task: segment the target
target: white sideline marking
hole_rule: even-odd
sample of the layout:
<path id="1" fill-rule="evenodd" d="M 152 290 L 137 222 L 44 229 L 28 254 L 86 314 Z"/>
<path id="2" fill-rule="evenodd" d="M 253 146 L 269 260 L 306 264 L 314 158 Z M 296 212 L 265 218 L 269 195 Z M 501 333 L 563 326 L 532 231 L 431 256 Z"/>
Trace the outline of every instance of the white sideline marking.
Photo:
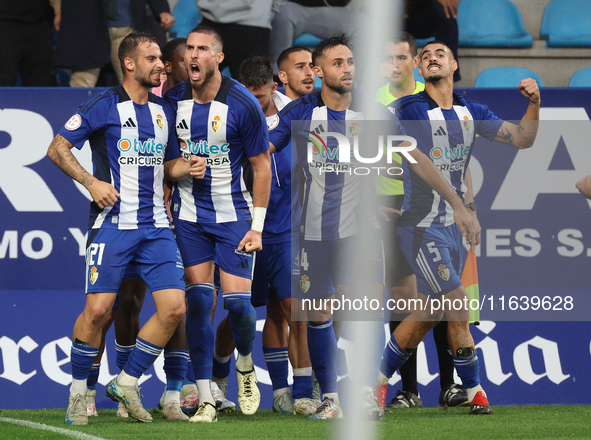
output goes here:
<path id="1" fill-rule="evenodd" d="M 4 422 L 27 427 L 35 429 L 39 429 L 44 430 L 55 432 L 75 439 L 84 440 L 107 440 L 102 438 L 80 432 L 55 427 L 44 424 L 37 423 L 24 420 L 0 417 L 0 422 Z"/>

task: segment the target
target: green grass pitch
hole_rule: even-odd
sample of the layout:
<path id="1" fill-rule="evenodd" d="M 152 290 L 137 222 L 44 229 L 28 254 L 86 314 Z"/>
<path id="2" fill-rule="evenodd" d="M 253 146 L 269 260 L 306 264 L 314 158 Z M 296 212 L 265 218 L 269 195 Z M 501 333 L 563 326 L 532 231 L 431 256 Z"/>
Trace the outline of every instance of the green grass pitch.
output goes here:
<path id="1" fill-rule="evenodd" d="M 2 419 L 19 419 L 86 434 L 100 438 L 113 440 L 148 439 L 180 440 L 189 439 L 324 439 L 336 437 L 336 421 L 309 420 L 304 416 L 294 416 L 274 413 L 270 410 L 261 410 L 254 416 L 245 416 L 239 413 L 220 414 L 216 424 L 193 424 L 163 420 L 159 412 L 153 409 L 154 423 L 144 424 L 115 417 L 115 410 L 99 410 L 100 418 L 90 418 L 89 425 L 80 427 L 70 426 L 64 422 L 65 410 L 61 409 L 44 410 L 0 410 L 0 439 L 65 439 L 64 434 L 8 423 Z M 422 408 L 400 409 L 386 414 L 383 421 L 375 423 L 377 439 L 479 439 L 540 439 L 591 438 L 591 406 L 508 406 L 495 408 L 492 416 L 468 416 L 468 408 Z M 72 433 L 71 438 L 85 438 Z"/>

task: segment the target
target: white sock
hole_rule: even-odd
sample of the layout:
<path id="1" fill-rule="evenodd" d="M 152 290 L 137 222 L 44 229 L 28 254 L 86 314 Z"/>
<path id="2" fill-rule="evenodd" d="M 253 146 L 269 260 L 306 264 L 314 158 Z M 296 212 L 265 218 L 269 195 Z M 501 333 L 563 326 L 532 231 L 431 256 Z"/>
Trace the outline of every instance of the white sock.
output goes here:
<path id="1" fill-rule="evenodd" d="M 218 362 L 222 363 L 226 363 L 231 357 L 231 355 L 230 355 L 223 357 L 219 356 L 214 350 L 214 357 Z"/>
<path id="2" fill-rule="evenodd" d="M 74 396 L 78 394 L 79 394 L 83 397 L 86 395 L 87 391 L 87 379 L 78 380 L 76 379 L 72 379 L 72 383 L 70 389 L 70 395 Z"/>
<path id="3" fill-rule="evenodd" d="M 237 359 L 236 362 L 236 370 L 240 371 L 241 372 L 248 372 L 252 370 L 253 370 L 254 366 L 251 354 L 250 354 L 243 356 L 239 354 Z"/>
<path id="4" fill-rule="evenodd" d="M 466 388 L 467 393 L 468 397 L 468 401 L 471 403 L 475 396 L 479 391 L 482 391 L 486 398 L 486 394 L 483 389 L 481 385 L 480 384 L 475 387 L 471 388 Z"/>
<path id="5" fill-rule="evenodd" d="M 167 390 L 165 394 L 164 401 L 165 404 L 169 402 L 170 401 L 176 401 L 180 403 L 180 391 L 169 391 Z"/>
<path id="6" fill-rule="evenodd" d="M 207 402 L 211 404 L 215 407 L 215 402 L 212 396 L 210 386 L 210 380 L 205 379 L 201 379 L 196 381 L 198 389 L 199 395 L 199 403 L 201 404 Z"/>
<path id="7" fill-rule="evenodd" d="M 297 368 L 293 369 L 293 376 L 311 376 L 312 374 L 312 367 L 305 367 L 303 368 Z"/>
<path id="8" fill-rule="evenodd" d="M 127 374 L 123 369 L 120 374 L 118 376 L 116 380 L 116 383 L 120 386 L 130 387 L 134 387 L 137 386 L 138 380 L 138 378 L 136 378 Z"/>
<path id="9" fill-rule="evenodd" d="M 286 393 L 289 393 L 291 397 L 291 391 L 289 387 L 285 388 L 283 388 L 275 390 L 273 390 L 273 397 L 274 399 Z"/>
<path id="10" fill-rule="evenodd" d="M 323 398 L 331 398 L 336 404 L 340 404 L 338 393 L 334 392 L 336 393 L 323 393 Z"/>
<path id="11" fill-rule="evenodd" d="M 376 382 L 378 386 L 382 386 L 388 384 L 389 380 L 390 379 L 386 376 L 380 371 L 379 372 L 378 377 Z"/>

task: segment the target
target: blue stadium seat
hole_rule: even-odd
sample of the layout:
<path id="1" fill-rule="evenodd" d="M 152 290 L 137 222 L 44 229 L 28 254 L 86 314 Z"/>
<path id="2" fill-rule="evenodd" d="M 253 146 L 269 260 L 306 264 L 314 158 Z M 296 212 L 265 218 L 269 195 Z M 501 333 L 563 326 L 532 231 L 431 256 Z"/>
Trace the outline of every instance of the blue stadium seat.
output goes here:
<path id="1" fill-rule="evenodd" d="M 540 39 L 547 40 L 547 47 L 591 47 L 591 2 L 588 0 L 553 0 L 547 6 L 544 13 L 541 26 Z"/>
<path id="2" fill-rule="evenodd" d="M 194 0 L 179 0 L 173 11 L 173 15 L 175 19 L 175 24 L 169 29 L 169 35 L 174 38 L 186 38 L 192 29 L 196 27 L 200 20 L 200 16 L 199 11 Z"/>
<path id="3" fill-rule="evenodd" d="M 475 87 L 480 88 L 516 88 L 522 79 L 529 78 L 535 79 L 540 87 L 544 87 L 544 84 L 538 75 L 530 69 L 518 67 L 492 67 L 481 72 L 476 81 Z"/>
<path id="4" fill-rule="evenodd" d="M 459 47 L 530 47 L 534 44 L 532 35 L 526 32 L 521 15 L 517 7 L 510 0 L 463 0 L 459 3 L 458 10 Z"/>
<path id="5" fill-rule="evenodd" d="M 293 41 L 293 46 L 315 47 L 318 44 L 323 40 L 313 35 L 304 33 L 298 37 Z"/>
<path id="6" fill-rule="evenodd" d="M 579 70 L 573 74 L 569 83 L 569 87 L 587 87 L 591 88 L 591 67 L 585 68 Z"/>

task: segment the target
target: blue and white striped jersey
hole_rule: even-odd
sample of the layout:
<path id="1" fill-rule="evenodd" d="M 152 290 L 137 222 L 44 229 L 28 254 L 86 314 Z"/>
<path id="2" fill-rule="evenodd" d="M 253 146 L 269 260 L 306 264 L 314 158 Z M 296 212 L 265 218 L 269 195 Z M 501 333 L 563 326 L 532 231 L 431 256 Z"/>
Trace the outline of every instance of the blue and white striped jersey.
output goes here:
<path id="1" fill-rule="evenodd" d="M 172 105 L 177 114 L 176 119 L 176 131 L 182 153 L 199 155 L 206 158 L 207 170 L 204 179 L 194 179 L 190 176 L 176 183 L 172 203 L 173 218 L 188 221 L 202 223 L 221 223 L 242 220 L 251 220 L 252 198 L 247 187 L 245 168 L 248 164 L 248 158 L 258 155 L 268 150 L 268 132 L 265 118 L 259 103 L 247 89 L 235 80 L 222 76 L 222 83 L 214 100 L 206 104 L 199 104 L 193 100 L 190 81 L 186 80 L 168 91 L 165 97 Z"/>
<path id="2" fill-rule="evenodd" d="M 475 135 L 479 134 L 489 140 L 494 138 L 503 122 L 484 105 L 466 100 L 458 94 L 453 95 L 454 100 L 452 109 L 443 109 L 424 91 L 417 94 L 399 98 L 392 105 L 396 116 L 403 126 L 406 134 L 415 138 L 419 149 L 430 158 L 459 196 L 463 199 L 466 189 L 464 182 L 465 173 L 471 156 Z M 452 206 L 410 169 L 407 162 L 403 160 L 404 178 L 404 193 L 403 214 L 398 221 L 398 226 L 435 227 L 444 227 L 454 223 Z"/>
<path id="3" fill-rule="evenodd" d="M 280 151 L 289 145 L 292 133 L 292 121 L 307 121 L 303 124 L 298 124 L 298 133 L 293 135 L 296 139 L 297 157 L 298 164 L 303 168 L 304 180 L 300 232 L 305 240 L 322 241 L 345 238 L 358 233 L 356 213 L 360 197 L 360 189 L 359 176 L 349 172 L 351 164 L 339 163 L 337 139 L 329 137 L 322 151 L 313 146 L 313 161 L 309 163 L 307 159 L 308 144 L 313 133 L 336 132 L 346 135 L 353 146 L 352 135 L 363 117 L 362 113 L 352 110 L 334 111 L 328 108 L 322 100 L 320 93 L 316 92 L 305 96 L 287 105 L 279 114 L 278 124 L 269 133 L 270 142 Z M 337 166 L 341 172 L 327 172 L 327 169 L 335 169 Z"/>
<path id="4" fill-rule="evenodd" d="M 115 205 L 101 209 L 93 201 L 91 205 L 89 229 L 96 229 L 105 227 L 124 230 L 143 228 L 168 228 L 169 224 L 163 198 L 164 162 L 179 157 L 178 143 L 174 130 L 174 114 L 169 104 L 150 93 L 148 103 L 143 105 L 134 103 L 121 85 L 104 92 L 80 106 L 78 110 L 58 133 L 80 150 L 88 139 L 92 152 L 95 178 L 111 183 L 120 194 L 120 198 Z"/>
<path id="5" fill-rule="evenodd" d="M 292 182 L 291 153 L 289 148 L 271 155 L 272 181 L 270 197 L 263 232 L 262 231 L 263 244 L 268 244 L 281 243 L 290 241 L 292 195 L 291 186 Z M 291 99 L 279 92 L 275 91 L 272 98 L 276 107 L 279 111 L 292 101 Z M 279 121 L 279 115 L 275 115 L 266 117 L 267 126 L 271 130 Z"/>

